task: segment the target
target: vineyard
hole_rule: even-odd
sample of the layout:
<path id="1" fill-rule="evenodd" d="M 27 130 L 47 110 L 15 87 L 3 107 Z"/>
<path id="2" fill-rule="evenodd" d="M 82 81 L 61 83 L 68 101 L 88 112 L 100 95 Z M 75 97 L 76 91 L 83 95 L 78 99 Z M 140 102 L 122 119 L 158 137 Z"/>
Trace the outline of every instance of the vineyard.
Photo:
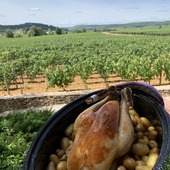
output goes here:
<path id="1" fill-rule="evenodd" d="M 13 91 L 18 91 L 22 94 L 35 86 L 37 94 L 39 91 L 40 85 L 43 85 L 44 91 L 55 91 L 56 87 L 59 91 L 71 89 L 70 87 L 74 85 L 72 90 L 91 89 L 97 87 L 102 88 L 111 84 L 115 84 L 124 81 L 142 81 L 156 85 L 167 84 L 170 82 L 170 36 L 120 36 L 106 35 L 99 33 L 80 33 L 78 34 L 54 35 L 38 37 L 25 37 L 12 39 L 2 38 L 0 40 L 0 95 L 13 94 Z"/>
<path id="2" fill-rule="evenodd" d="M 141 35 L 145 35 L 160 36 L 170 36 L 170 28 L 167 24 L 167 26 L 161 26 L 161 24 L 158 28 L 158 24 L 157 26 L 153 26 L 133 28 L 120 29 L 112 31 L 114 33 L 119 33 L 124 34 L 128 35 L 126 34 Z"/>

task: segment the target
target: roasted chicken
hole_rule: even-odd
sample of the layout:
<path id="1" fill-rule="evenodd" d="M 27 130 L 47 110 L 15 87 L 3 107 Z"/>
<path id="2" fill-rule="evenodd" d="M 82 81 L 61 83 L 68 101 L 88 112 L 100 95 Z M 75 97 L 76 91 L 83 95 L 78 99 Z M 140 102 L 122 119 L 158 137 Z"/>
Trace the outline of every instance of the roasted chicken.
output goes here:
<path id="1" fill-rule="evenodd" d="M 126 154 L 129 150 L 132 144 L 134 135 L 134 130 L 128 110 L 129 107 L 132 103 L 132 93 L 130 88 L 125 88 L 120 91 L 120 95 L 114 95 L 119 93 L 117 92 L 109 92 L 105 98 L 90 107 L 84 111 L 79 115 L 75 121 L 74 126 L 75 139 L 70 149 L 67 154 L 68 158 L 67 159 L 67 170 L 109 170 L 116 159 Z"/>

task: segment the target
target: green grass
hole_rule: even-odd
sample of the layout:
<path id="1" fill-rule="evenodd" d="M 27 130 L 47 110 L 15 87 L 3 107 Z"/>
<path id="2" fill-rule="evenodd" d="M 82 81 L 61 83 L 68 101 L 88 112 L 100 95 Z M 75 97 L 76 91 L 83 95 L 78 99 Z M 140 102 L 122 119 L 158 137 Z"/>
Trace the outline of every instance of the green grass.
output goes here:
<path id="1" fill-rule="evenodd" d="M 29 110 L 29 111 L 22 113 L 14 113 L 9 115 L 5 117 L 0 117 L 0 169 L 3 170 L 10 170 L 8 169 L 15 170 L 23 170 L 23 166 L 25 158 L 27 154 L 27 152 L 31 144 L 37 133 L 46 120 L 52 115 L 52 111 L 50 110 L 36 111 Z"/>
<path id="2" fill-rule="evenodd" d="M 131 34 L 135 34 L 150 35 L 170 35 L 170 26 L 146 26 L 146 27 L 130 28 L 118 29 L 114 31 L 111 32 L 116 33 Z"/>

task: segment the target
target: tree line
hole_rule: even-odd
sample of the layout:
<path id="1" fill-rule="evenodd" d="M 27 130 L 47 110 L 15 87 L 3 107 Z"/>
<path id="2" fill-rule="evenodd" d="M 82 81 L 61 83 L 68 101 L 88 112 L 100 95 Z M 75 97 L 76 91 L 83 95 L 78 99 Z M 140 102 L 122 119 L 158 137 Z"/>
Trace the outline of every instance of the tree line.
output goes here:
<path id="1" fill-rule="evenodd" d="M 51 30 L 50 28 L 47 30 L 42 29 L 44 28 L 39 27 L 32 25 L 34 26 L 29 27 L 31 28 L 21 29 L 14 30 L 10 29 L 6 29 L 5 34 L 6 37 L 9 38 L 14 38 L 21 37 L 25 34 L 26 35 L 28 35 L 28 37 L 40 36 L 47 35 L 52 35 L 56 34 L 58 35 L 63 34 L 67 34 L 68 32 L 68 30 L 63 28 L 57 27 L 56 26 L 55 30 Z"/>

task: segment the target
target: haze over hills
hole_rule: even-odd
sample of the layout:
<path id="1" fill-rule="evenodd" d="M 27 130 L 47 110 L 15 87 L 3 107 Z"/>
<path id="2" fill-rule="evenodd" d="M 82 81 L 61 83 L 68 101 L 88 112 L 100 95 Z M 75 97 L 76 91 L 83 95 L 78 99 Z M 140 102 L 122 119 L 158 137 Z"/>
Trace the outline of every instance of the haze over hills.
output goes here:
<path id="1" fill-rule="evenodd" d="M 159 22 L 153 21 L 149 21 L 151 22 L 137 22 L 133 23 L 117 24 L 113 24 L 95 25 L 78 25 L 70 27 L 67 27 L 68 30 L 72 31 L 80 29 L 92 30 L 96 29 L 101 30 L 105 30 L 109 29 L 109 30 L 125 28 L 136 28 L 140 27 L 155 26 L 170 26 L 170 21 L 163 21 Z M 43 28 L 45 30 L 51 29 L 49 30 L 54 31 L 56 28 L 56 26 L 49 25 L 45 24 L 37 23 L 23 23 L 25 24 L 13 25 L 0 25 L 0 32 L 2 32 L 6 30 L 7 29 L 15 30 L 18 29 L 28 29 L 32 26 L 34 25 L 34 26 Z"/>

